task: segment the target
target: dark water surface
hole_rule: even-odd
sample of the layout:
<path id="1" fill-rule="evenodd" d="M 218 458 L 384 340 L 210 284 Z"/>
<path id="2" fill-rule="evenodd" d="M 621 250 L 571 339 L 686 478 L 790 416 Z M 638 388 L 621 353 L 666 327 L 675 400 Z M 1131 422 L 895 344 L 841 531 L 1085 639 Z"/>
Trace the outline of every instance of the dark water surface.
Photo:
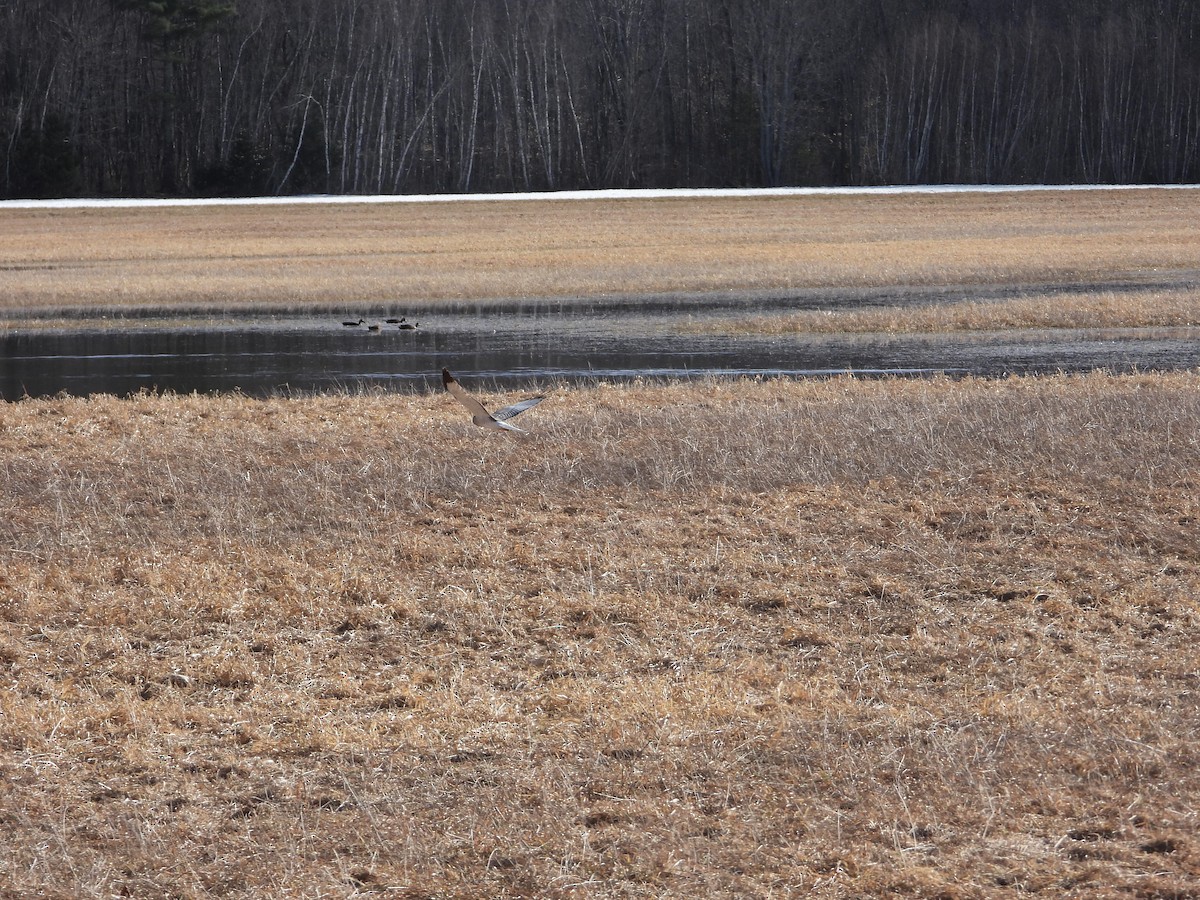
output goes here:
<path id="1" fill-rule="evenodd" d="M 1000 332 L 963 335 L 834 336 L 806 335 L 775 337 L 697 333 L 684 330 L 699 322 L 719 322 L 728 317 L 798 309 L 809 305 L 791 298 L 749 303 L 742 301 L 606 303 L 550 302 L 420 313 L 421 327 L 411 332 L 381 323 L 379 332 L 341 326 L 341 316 L 267 317 L 126 324 L 68 330 L 15 328 L 0 336 L 0 393 L 6 399 L 57 394 L 130 393 L 145 389 L 183 393 L 239 390 L 250 395 L 377 387 L 421 391 L 437 385 L 440 368 L 511 387 L 562 380 L 758 375 L 815 376 L 839 373 L 920 375 L 941 372 L 990 376 L 1092 370 L 1173 370 L 1200 367 L 1200 332 L 1195 329 Z"/>

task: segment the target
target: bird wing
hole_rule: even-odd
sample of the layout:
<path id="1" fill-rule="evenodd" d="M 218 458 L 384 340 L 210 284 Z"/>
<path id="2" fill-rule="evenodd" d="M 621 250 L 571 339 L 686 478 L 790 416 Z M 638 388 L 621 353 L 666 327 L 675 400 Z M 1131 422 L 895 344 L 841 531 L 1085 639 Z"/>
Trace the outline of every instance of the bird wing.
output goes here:
<path id="1" fill-rule="evenodd" d="M 446 368 L 442 369 L 442 377 L 444 388 L 456 398 L 472 415 L 473 419 L 481 417 L 486 421 L 493 418 L 481 403 L 464 390 Z"/>
<path id="2" fill-rule="evenodd" d="M 514 417 L 524 411 L 538 404 L 545 398 L 542 396 L 535 397 L 526 399 L 500 409 L 491 414 L 493 418 L 499 421 L 503 421 Z"/>

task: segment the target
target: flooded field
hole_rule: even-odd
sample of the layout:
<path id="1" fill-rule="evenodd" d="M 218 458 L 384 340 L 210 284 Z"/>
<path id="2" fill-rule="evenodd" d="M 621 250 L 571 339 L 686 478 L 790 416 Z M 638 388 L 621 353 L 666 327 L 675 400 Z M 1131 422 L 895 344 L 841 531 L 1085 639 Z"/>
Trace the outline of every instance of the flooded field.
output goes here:
<path id="1" fill-rule="evenodd" d="M 549 381 L 716 376 L 822 376 L 836 373 L 921 375 L 944 372 L 987 376 L 1093 370 L 1177 370 L 1200 366 L 1200 332 L 1186 328 L 997 331 L 948 334 L 764 335 L 722 333 L 719 323 L 739 317 L 807 309 L 937 301 L 940 292 L 873 293 L 639 300 L 588 303 L 548 301 L 409 310 L 411 330 L 384 321 L 395 314 L 349 315 L 363 324 L 346 326 L 341 315 L 249 316 L 227 319 L 124 320 L 119 323 L 76 323 L 74 327 L 13 328 L 0 339 L 0 393 L 6 399 L 57 394 L 131 393 L 143 390 L 186 392 L 239 391 L 252 395 L 377 387 L 421 391 L 435 386 L 442 366 L 499 384 L 517 386 Z"/>

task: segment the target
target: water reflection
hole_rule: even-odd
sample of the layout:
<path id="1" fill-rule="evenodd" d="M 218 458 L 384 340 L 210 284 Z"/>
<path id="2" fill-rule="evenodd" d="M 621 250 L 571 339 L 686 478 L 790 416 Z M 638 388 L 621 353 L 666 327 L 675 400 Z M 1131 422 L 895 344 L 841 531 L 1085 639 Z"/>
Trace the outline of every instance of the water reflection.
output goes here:
<path id="1" fill-rule="evenodd" d="M 421 315 L 422 328 L 407 332 L 386 324 L 377 332 L 341 326 L 342 316 L 240 320 L 202 327 L 193 325 L 65 331 L 14 331 L 0 338 L 0 391 L 5 399 L 56 394 L 130 393 L 145 389 L 182 392 L 241 391 L 251 395 L 379 386 L 422 390 L 436 387 L 441 366 L 507 386 L 524 386 L 537 381 L 726 375 L 920 374 L 940 371 L 986 375 L 1107 369 L 1179 369 L 1200 366 L 1200 343 L 1194 334 L 1012 332 L 964 336 L 770 337 L 683 333 L 679 326 L 699 316 L 713 320 L 747 311 L 744 303 L 731 302 L 700 307 L 675 303 L 579 307 L 572 303 L 530 304 L 517 308 L 484 307 Z M 754 312 L 771 311 L 759 304 Z"/>

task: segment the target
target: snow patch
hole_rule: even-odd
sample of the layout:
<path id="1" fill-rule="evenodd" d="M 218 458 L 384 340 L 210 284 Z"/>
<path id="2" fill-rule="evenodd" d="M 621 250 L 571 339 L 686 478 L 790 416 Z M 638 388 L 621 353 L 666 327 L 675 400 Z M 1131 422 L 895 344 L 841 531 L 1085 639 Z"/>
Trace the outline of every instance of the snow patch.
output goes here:
<path id="1" fill-rule="evenodd" d="M 201 198 L 76 198 L 41 200 L 0 200 L 0 209 L 50 209 L 281 205 L 434 203 L 445 202 L 637 200 L 706 198 L 829 196 L 970 193 L 1009 193 L 1065 191 L 1194 190 L 1200 187 L 1194 184 L 1114 185 L 939 185 L 813 188 L 804 187 L 738 189 L 713 188 L 572 190 L 552 192 L 398 195 L 315 195 L 271 197 Z"/>

